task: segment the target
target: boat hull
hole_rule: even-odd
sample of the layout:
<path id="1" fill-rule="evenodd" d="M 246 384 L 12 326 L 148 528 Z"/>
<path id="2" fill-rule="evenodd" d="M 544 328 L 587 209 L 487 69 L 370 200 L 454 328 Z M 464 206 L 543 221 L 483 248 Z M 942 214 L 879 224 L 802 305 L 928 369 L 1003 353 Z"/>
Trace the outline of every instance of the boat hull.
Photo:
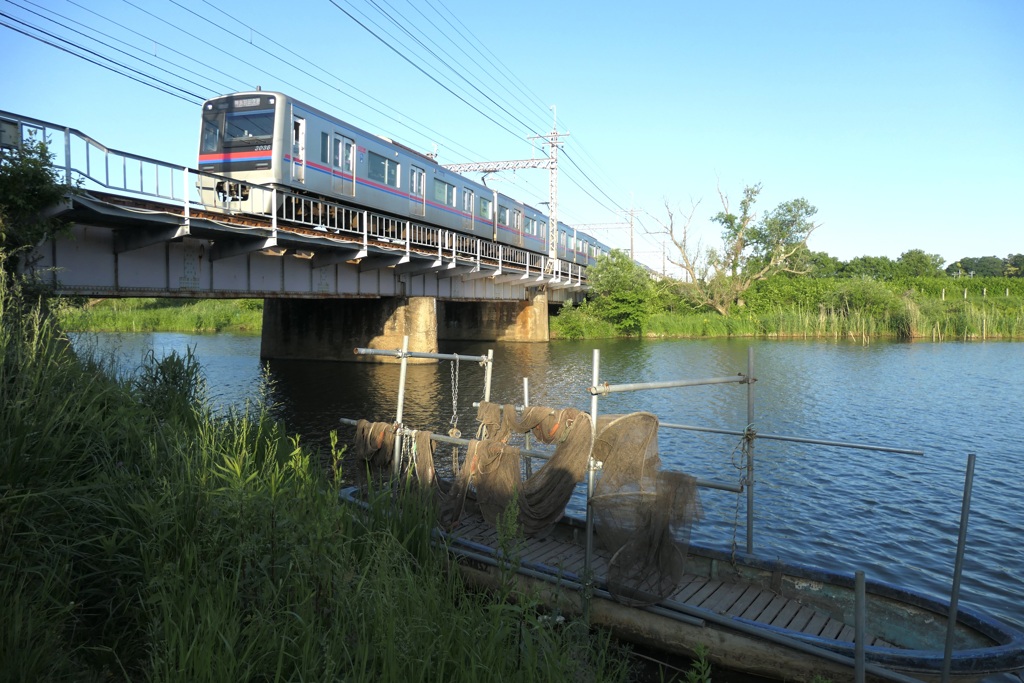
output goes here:
<path id="1" fill-rule="evenodd" d="M 548 608 L 566 615 L 583 615 L 583 594 L 592 595 L 587 607 L 590 624 L 607 628 L 624 640 L 691 657 L 703 646 L 712 661 L 727 668 L 785 680 L 808 680 L 821 675 L 836 681 L 853 678 L 855 596 L 853 575 L 690 544 L 682 581 L 673 594 L 648 607 L 629 606 L 613 599 L 604 580 L 612 553 L 595 544 L 592 561 L 593 582 L 584 589 L 585 523 L 566 516 L 543 538 L 522 539 L 516 560 L 510 566 L 502 560 L 496 531 L 469 507 L 456 529 L 437 532 L 438 542 L 457 558 L 460 571 L 470 583 L 487 589 L 507 585 L 513 573 L 520 594 L 533 596 Z M 882 582 L 866 581 L 866 669 L 877 678 L 941 680 L 949 605 L 928 596 Z M 951 680 L 973 681 L 995 674 L 1024 669 L 1024 632 L 967 608 L 959 608 L 950 673 Z M 358 489 L 343 490 L 342 499 L 359 504 Z"/>

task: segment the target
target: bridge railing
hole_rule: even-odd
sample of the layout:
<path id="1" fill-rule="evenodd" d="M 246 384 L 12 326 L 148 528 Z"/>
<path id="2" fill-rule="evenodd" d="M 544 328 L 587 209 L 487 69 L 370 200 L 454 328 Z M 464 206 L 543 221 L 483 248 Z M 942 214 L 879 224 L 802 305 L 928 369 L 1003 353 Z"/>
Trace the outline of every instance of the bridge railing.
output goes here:
<path id="1" fill-rule="evenodd" d="M 423 252 L 437 252 L 440 257 L 531 272 L 544 273 L 563 282 L 585 283 L 585 269 L 523 249 L 440 228 L 361 209 L 329 200 L 238 180 L 110 148 L 78 130 L 0 110 L 0 145 L 15 146 L 30 138 L 45 142 L 63 182 L 84 190 L 99 190 L 158 200 L 180 206 L 186 219 L 196 210 L 260 217 L 270 222 L 271 230 L 287 232 L 292 226 L 358 239 L 365 245 L 371 242 L 384 242 Z"/>
<path id="2" fill-rule="evenodd" d="M 138 196 L 148 197 L 176 203 L 198 202 L 193 183 L 189 182 L 189 169 L 130 153 L 111 149 L 76 129 L 6 112 L 0 112 L 0 127 L 3 131 L 2 139 L 6 145 L 13 146 L 30 139 L 44 143 L 53 157 L 53 164 L 63 183 L 85 189 L 103 189 Z"/>

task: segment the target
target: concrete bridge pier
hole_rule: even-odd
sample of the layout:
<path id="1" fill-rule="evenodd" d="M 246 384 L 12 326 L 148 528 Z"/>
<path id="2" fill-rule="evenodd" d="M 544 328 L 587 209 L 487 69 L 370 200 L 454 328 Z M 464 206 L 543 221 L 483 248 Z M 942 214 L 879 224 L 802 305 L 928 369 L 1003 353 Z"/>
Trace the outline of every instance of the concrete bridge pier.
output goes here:
<path id="1" fill-rule="evenodd" d="M 438 301 L 438 337 L 446 340 L 469 341 L 538 342 L 549 342 L 548 294 L 545 288 L 529 288 L 527 292 L 528 299 L 520 301 Z"/>
<path id="2" fill-rule="evenodd" d="M 264 304 L 261 358 L 369 362 L 395 362 L 394 358 L 353 355 L 353 349 L 358 347 L 390 350 L 402 348 L 404 336 L 409 336 L 409 351 L 438 353 L 438 340 L 549 342 L 548 297 L 543 287 L 528 290 L 528 299 L 519 301 L 444 301 L 429 297 L 395 297 L 340 299 L 266 298 Z M 437 361 L 412 358 L 411 363 L 429 363 Z"/>
<path id="3" fill-rule="evenodd" d="M 351 362 L 398 362 L 393 358 L 355 355 L 352 350 L 358 347 L 390 350 L 402 348 L 404 336 L 409 335 L 409 351 L 438 353 L 436 299 L 432 297 L 382 297 L 369 299 L 326 299 L 268 298 L 264 303 L 261 358 L 346 361 Z M 410 358 L 409 363 L 432 363 L 436 360 Z"/>

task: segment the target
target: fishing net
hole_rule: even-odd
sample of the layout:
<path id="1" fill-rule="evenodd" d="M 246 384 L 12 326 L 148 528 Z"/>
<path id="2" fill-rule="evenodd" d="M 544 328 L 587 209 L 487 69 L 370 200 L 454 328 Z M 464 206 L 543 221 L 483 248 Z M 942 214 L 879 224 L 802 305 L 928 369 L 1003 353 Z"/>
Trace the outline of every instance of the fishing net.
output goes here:
<path id="1" fill-rule="evenodd" d="M 585 474 L 593 438 L 590 415 L 572 408 L 558 410 L 544 407 L 526 408 L 521 419 L 517 417 L 514 407 L 482 403 L 478 413 L 478 438 L 470 441 L 464 463 L 458 468 L 452 489 L 442 501 L 442 521 L 451 526 L 458 524 L 470 486 L 474 489 L 481 514 L 493 525 L 514 498 L 518 504 L 517 521 L 526 536 L 542 535 L 562 517 L 576 484 Z M 556 446 L 550 460 L 524 481 L 521 470 L 520 448 L 507 443 L 512 434 L 524 434 L 529 432 L 540 442 Z"/>
<path id="2" fill-rule="evenodd" d="M 661 471 L 657 443 L 658 419 L 654 414 L 639 412 L 621 416 L 605 416 L 599 419 L 598 435 L 594 445 L 594 459 L 601 463 L 601 472 L 591 500 L 597 539 L 612 554 L 607 577 L 608 589 L 620 602 L 633 605 L 653 604 L 672 594 L 682 577 L 692 523 L 700 517 L 701 510 L 694 477 L 678 472 Z"/>
<path id="3" fill-rule="evenodd" d="M 356 425 L 356 432 L 353 447 L 356 457 L 364 460 L 377 467 L 386 467 L 392 462 L 395 440 L 395 432 L 394 427 L 391 423 L 371 422 L 360 418 Z"/>
<path id="4" fill-rule="evenodd" d="M 658 418 L 646 412 L 600 417 L 595 440 L 589 414 L 572 408 L 528 407 L 519 418 L 513 406 L 482 403 L 478 413 L 478 438 L 470 441 L 462 464 L 453 450 L 451 483 L 434 475 L 434 443 L 429 432 L 415 432 L 409 440 L 414 447 L 413 467 L 418 482 L 435 490 L 440 503 L 440 522 L 449 529 L 460 523 L 471 490 L 484 518 L 494 526 L 511 502 L 517 501 L 517 521 L 525 536 L 544 536 L 562 516 L 578 482 L 584 480 L 591 451 L 601 470 L 591 501 L 597 541 L 610 553 L 607 581 L 608 591 L 623 604 L 651 605 L 673 594 L 682 576 L 692 523 L 700 518 L 701 510 L 694 478 L 683 473 L 662 471 L 658 448 Z M 361 422 L 357 427 L 356 452 L 372 462 L 391 462 L 387 442 L 394 439 L 390 424 Z M 529 433 L 541 443 L 556 445 L 550 459 L 528 477 L 523 477 L 520 448 L 509 443 L 512 435 Z"/>
<path id="5" fill-rule="evenodd" d="M 513 407 L 482 404 L 478 413 L 480 441 L 474 442 L 467 459 L 482 513 L 493 524 L 521 486 L 518 521 L 526 535 L 542 534 L 561 517 L 577 482 L 585 477 L 591 444 L 594 458 L 601 466 L 592 501 L 597 541 L 610 553 L 607 583 L 609 592 L 622 603 L 634 605 L 651 605 L 673 594 L 683 574 L 691 527 L 701 514 L 695 479 L 685 473 L 662 471 L 658 447 L 658 418 L 651 413 L 639 412 L 621 416 L 612 415 L 599 418 L 596 441 L 579 431 L 590 433 L 590 415 L 569 409 L 527 408 L 519 419 Z M 529 432 L 542 443 L 558 443 L 554 456 L 535 473 L 523 480 L 519 464 L 519 450 L 506 444 L 511 435 Z"/>

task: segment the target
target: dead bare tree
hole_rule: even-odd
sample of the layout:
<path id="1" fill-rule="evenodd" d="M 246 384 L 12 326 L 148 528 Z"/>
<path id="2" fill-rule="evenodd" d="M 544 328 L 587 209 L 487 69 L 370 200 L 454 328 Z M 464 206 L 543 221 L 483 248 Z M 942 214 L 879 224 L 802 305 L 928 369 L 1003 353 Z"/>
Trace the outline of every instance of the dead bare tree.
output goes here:
<path id="1" fill-rule="evenodd" d="M 722 245 L 718 248 L 704 248 L 698 239 L 695 244 L 691 236 L 691 227 L 699 202 L 693 204 L 690 211 L 678 225 L 669 202 L 664 203 L 668 221 L 662 227 L 679 254 L 666 258 L 684 272 L 683 294 L 695 305 L 712 308 L 726 317 L 753 283 L 781 272 L 803 273 L 794 263 L 794 256 L 805 250 L 808 238 L 820 225 L 810 221 L 817 209 L 801 198 L 782 203 L 759 219 L 753 209 L 762 186 L 758 184 L 745 188 L 738 215 L 731 212 L 728 197 L 718 188 L 722 209 L 711 221 L 722 226 Z"/>

